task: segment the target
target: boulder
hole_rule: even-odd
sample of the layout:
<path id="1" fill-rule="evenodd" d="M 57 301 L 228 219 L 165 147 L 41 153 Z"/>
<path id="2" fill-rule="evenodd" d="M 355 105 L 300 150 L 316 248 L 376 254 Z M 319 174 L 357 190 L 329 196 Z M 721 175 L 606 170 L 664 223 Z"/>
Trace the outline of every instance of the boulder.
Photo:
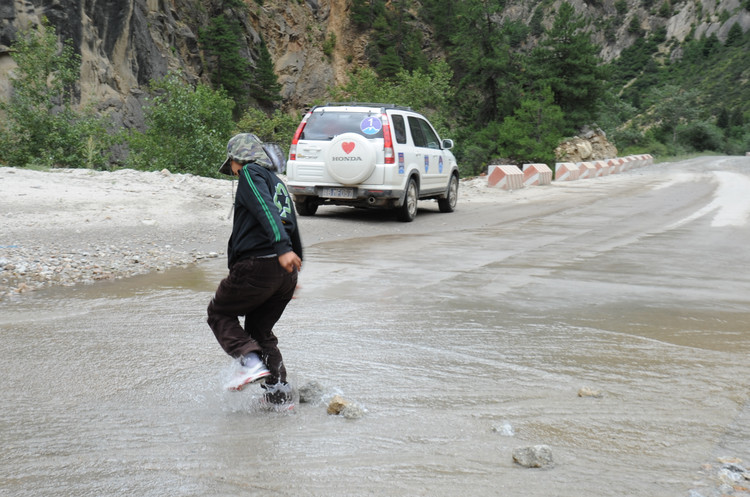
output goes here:
<path id="1" fill-rule="evenodd" d="M 608 141 L 605 132 L 597 128 L 594 130 L 586 129 L 582 131 L 580 135 L 572 138 L 561 143 L 555 150 L 555 154 L 558 162 L 570 162 L 575 163 L 608 159 L 617 157 L 617 149 L 612 143 Z"/>

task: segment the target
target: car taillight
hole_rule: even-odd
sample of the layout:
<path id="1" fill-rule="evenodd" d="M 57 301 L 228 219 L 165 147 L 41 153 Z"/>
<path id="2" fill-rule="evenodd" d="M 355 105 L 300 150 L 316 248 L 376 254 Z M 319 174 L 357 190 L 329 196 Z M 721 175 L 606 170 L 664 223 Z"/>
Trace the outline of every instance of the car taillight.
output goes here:
<path id="1" fill-rule="evenodd" d="M 311 113 L 307 113 L 299 125 L 293 137 L 291 145 L 289 151 L 289 160 L 296 160 L 296 151 L 297 145 L 304 128 L 306 125 Z"/>
<path id="2" fill-rule="evenodd" d="M 383 126 L 384 148 L 384 164 L 395 164 L 395 158 L 391 134 L 389 121 L 386 115 L 382 115 L 381 119 Z"/>

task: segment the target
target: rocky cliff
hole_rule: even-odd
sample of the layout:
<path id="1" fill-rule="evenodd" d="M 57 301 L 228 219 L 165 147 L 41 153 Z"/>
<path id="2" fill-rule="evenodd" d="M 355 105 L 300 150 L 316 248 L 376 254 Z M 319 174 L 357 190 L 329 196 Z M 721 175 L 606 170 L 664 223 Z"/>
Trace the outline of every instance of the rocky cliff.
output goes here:
<path id="1" fill-rule="evenodd" d="M 8 76 L 14 65 L 10 57 L 10 48 L 19 31 L 38 25 L 43 17 L 47 17 L 62 39 L 70 40 L 81 57 L 81 105 L 95 103 L 101 111 L 111 113 L 114 121 L 135 127 L 142 123 L 143 88 L 150 80 L 160 78 L 170 70 L 181 70 L 189 80 L 208 81 L 197 36 L 198 30 L 207 24 L 210 15 L 206 6 L 195 0 L 27 0 L 3 0 L 0 9 L 0 97 L 9 93 Z M 245 33 L 245 56 L 253 62 L 258 59 L 258 49 L 262 36 L 274 60 L 285 108 L 302 108 L 317 98 L 322 98 L 327 88 L 344 81 L 348 67 L 364 62 L 365 37 L 356 33 L 349 27 L 346 0 L 308 0 L 304 2 L 278 1 L 266 1 L 261 5 L 251 1 L 241 19 Z M 335 48 L 324 55 L 323 44 L 328 39 L 336 39 Z M 237 11 L 227 10 L 226 15 L 237 15 Z"/>
<path id="2" fill-rule="evenodd" d="M 142 123 L 143 86 L 151 80 L 161 77 L 171 69 L 181 69 L 188 79 L 208 81 L 202 52 L 197 37 L 198 30 L 207 24 L 217 7 L 207 0 L 3 0 L 0 4 L 0 99 L 9 93 L 8 74 L 14 67 L 8 51 L 19 30 L 38 24 L 43 16 L 47 17 L 63 39 L 70 40 L 81 56 L 81 105 L 96 103 L 100 110 L 110 113 L 114 122 L 136 127 Z M 285 109 L 301 109 L 316 99 L 325 97 L 327 87 L 344 82 L 348 70 L 366 63 L 367 33 L 357 32 L 349 22 L 349 0 L 308 0 L 293 2 L 282 0 L 246 0 L 247 9 L 226 8 L 222 14 L 239 17 L 244 27 L 244 56 L 253 61 L 258 59 L 258 48 L 262 36 L 274 61 Z M 721 39 L 736 21 L 745 31 L 750 28 L 750 12 L 740 7 L 736 0 L 689 0 L 673 3 L 665 0 L 666 10 L 660 8 L 657 1 L 625 0 L 570 0 L 577 12 L 589 18 L 592 35 L 602 48 L 600 54 L 606 60 L 612 59 L 637 38 L 628 27 L 635 21 L 646 34 L 657 29 L 667 29 L 666 45 L 683 41 L 691 32 L 696 36 L 714 33 Z M 550 25 L 560 0 L 551 4 L 530 0 L 511 0 L 502 17 L 530 22 L 539 8 L 543 12 L 543 25 Z M 425 53 L 432 53 L 429 29 L 423 26 Z M 332 51 L 323 47 L 335 39 Z"/>

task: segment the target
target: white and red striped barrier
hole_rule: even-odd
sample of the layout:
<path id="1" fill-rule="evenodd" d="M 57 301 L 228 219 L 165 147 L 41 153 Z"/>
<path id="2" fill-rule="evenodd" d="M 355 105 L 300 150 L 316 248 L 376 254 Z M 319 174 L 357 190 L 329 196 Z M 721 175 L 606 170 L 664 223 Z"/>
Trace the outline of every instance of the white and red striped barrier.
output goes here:
<path id="1" fill-rule="evenodd" d="M 583 162 L 575 163 L 575 167 L 579 170 L 578 179 L 585 179 L 605 176 L 611 174 L 616 174 L 634 168 L 653 164 L 653 157 L 649 154 L 629 156 L 591 162 Z M 556 175 L 556 180 L 570 180 L 574 178 L 569 175 L 562 179 Z"/>
<path id="2" fill-rule="evenodd" d="M 551 184 L 552 178 L 552 170 L 545 164 L 523 164 L 524 186 L 543 185 L 547 185 Z"/>
<path id="3" fill-rule="evenodd" d="M 579 171 L 579 179 L 585 179 L 594 178 L 596 174 L 596 168 L 592 163 L 588 162 L 582 162 L 578 163 Z"/>
<path id="4" fill-rule="evenodd" d="M 524 185 L 524 174 L 519 168 L 513 165 L 490 165 L 488 173 L 488 186 L 491 187 L 509 190 L 521 189 Z"/>
<path id="5" fill-rule="evenodd" d="M 555 163 L 555 181 L 568 181 L 593 178 L 615 174 L 634 168 L 653 165 L 653 157 L 649 154 L 642 154 L 595 161 L 574 163 L 568 162 Z M 509 190 L 519 189 L 525 186 L 546 185 L 551 184 L 553 174 L 551 169 L 545 164 L 524 164 L 521 169 L 513 165 L 490 165 L 488 173 L 488 186 Z"/>
<path id="6" fill-rule="evenodd" d="M 573 163 L 568 162 L 564 163 L 555 163 L 555 181 L 571 181 L 579 179 L 580 172 L 578 166 Z"/>
<path id="7" fill-rule="evenodd" d="M 600 160 L 593 163 L 596 169 L 596 177 L 606 176 L 610 174 L 610 167 L 607 161 Z"/>

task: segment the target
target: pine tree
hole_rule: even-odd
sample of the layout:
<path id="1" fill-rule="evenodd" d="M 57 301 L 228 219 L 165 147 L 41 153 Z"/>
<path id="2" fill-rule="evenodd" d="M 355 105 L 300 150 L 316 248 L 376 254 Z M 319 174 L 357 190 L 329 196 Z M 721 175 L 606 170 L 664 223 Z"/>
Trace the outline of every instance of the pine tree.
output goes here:
<path id="1" fill-rule="evenodd" d="M 570 132 L 577 131 L 581 126 L 592 123 L 597 111 L 597 105 L 604 91 L 604 76 L 597 53 L 597 47 L 583 30 L 585 23 L 583 19 L 575 15 L 573 7 L 567 3 L 562 3 L 559 9 L 554 24 L 533 54 L 533 66 L 537 84 L 541 86 L 549 86 L 554 94 L 554 102 L 564 111 Z"/>
<path id="2" fill-rule="evenodd" d="M 259 57 L 252 77 L 251 86 L 251 96 L 259 102 L 262 106 L 270 107 L 282 99 L 280 94 L 281 88 L 274 70 L 274 64 L 265 42 L 261 39 L 259 46 Z"/>
<path id="3" fill-rule="evenodd" d="M 401 67 L 400 59 L 399 58 L 394 47 L 390 46 L 385 51 L 381 57 L 380 57 L 376 68 L 378 75 L 384 78 L 390 79 L 396 76 Z"/>
<path id="4" fill-rule="evenodd" d="M 476 122 L 479 126 L 496 120 L 501 116 L 510 113 L 517 104 L 516 89 L 517 78 L 520 73 L 518 60 L 510 48 L 510 28 L 499 24 L 495 19 L 495 13 L 502 12 L 503 4 L 502 0 L 485 0 L 461 3 L 462 10 L 456 21 L 457 26 L 452 39 L 451 63 L 459 80 L 459 90 L 463 96 L 467 109 L 473 108 L 469 120 Z"/>
<path id="5" fill-rule="evenodd" d="M 729 126 L 729 113 L 725 107 L 723 107 L 719 110 L 716 121 L 716 125 L 720 128 L 726 130 Z"/>
<path id="6" fill-rule="evenodd" d="M 212 19 L 208 27 L 199 31 L 199 40 L 203 49 L 209 57 L 210 78 L 214 88 L 223 88 L 235 102 L 238 110 L 246 107 L 248 100 L 247 95 L 249 86 L 247 82 L 250 78 L 250 62 L 241 54 L 243 34 L 241 24 L 235 19 L 228 19 L 223 13 Z"/>
<path id="7" fill-rule="evenodd" d="M 735 22 L 730 29 L 727 35 L 725 46 L 730 47 L 738 47 L 742 45 L 744 36 L 743 33 L 742 28 L 739 23 L 740 22 Z"/>
<path id="8" fill-rule="evenodd" d="M 361 29 L 370 27 L 373 19 L 372 15 L 373 11 L 370 0 L 352 0 L 351 5 L 351 11 L 350 18 L 357 28 Z"/>
<path id="9" fill-rule="evenodd" d="M 564 124 L 563 112 L 553 101 L 553 95 L 549 88 L 545 87 L 537 94 L 533 94 L 523 99 L 519 108 L 515 111 L 513 116 L 506 117 L 499 128 L 498 139 L 500 154 L 513 160 L 518 163 L 542 162 L 550 165 L 555 159 L 554 150 L 562 138 L 561 130 Z"/>

